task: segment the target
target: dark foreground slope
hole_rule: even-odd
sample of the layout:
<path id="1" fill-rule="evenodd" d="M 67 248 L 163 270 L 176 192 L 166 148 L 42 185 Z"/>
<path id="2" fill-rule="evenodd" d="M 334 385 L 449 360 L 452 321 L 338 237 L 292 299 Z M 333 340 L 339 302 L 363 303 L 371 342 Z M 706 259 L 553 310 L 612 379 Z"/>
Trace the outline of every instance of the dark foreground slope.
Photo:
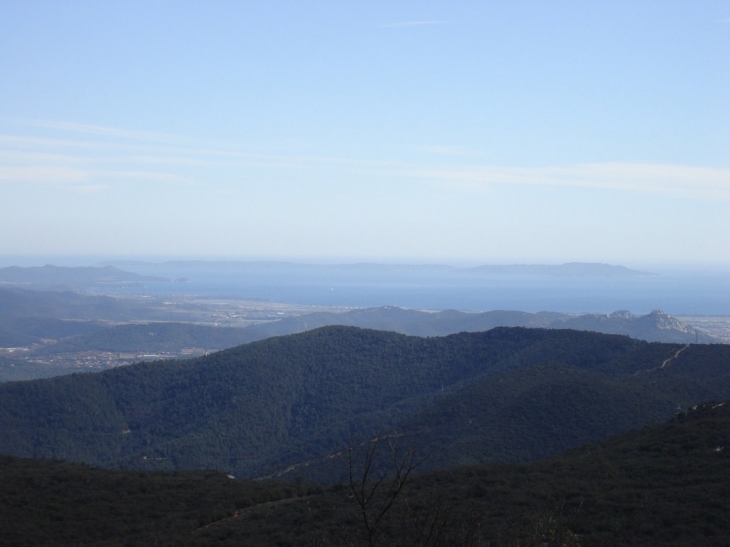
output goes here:
<path id="1" fill-rule="evenodd" d="M 24 545 L 129 546 L 144 545 L 241 546 L 421 545 L 459 547 L 486 545 L 495 547 L 579 545 L 590 546 L 724 546 L 730 544 L 730 404 L 706 404 L 678 416 L 668 423 L 634 431 L 532 464 L 475 466 L 417 476 L 411 475 L 370 536 L 349 483 L 332 487 L 233 480 L 215 472 L 151 473 L 96 469 L 77 464 L 0 457 L 0 544 L 12 547 Z M 375 489 L 369 515 L 390 500 Z M 354 465 L 356 482 L 361 478 L 362 458 Z M 381 485 L 390 487 L 393 469 Z M 373 483 L 366 483 L 363 490 L 373 493 Z"/>
<path id="2" fill-rule="evenodd" d="M 77 545 L 117 546 L 126 545 L 186 545 L 194 533 L 212 522 L 231 516 L 235 509 L 263 503 L 292 496 L 291 486 L 235 481 L 220 472 L 192 471 L 181 473 L 152 473 L 107 470 L 59 461 L 18 459 L 2 455 L 0 462 L 0 542 L 3 546 Z"/>
<path id="3" fill-rule="evenodd" d="M 730 405 L 720 403 L 699 406 L 662 425 L 652 426 L 570 451 L 550 459 L 529 464 L 473 466 L 412 477 L 398 495 L 374 535 L 378 545 L 519 546 L 727 546 L 730 542 Z M 238 518 L 219 523 L 206 534 L 225 545 L 227 537 L 249 534 L 254 545 L 368 545 L 368 534 L 362 522 L 363 512 L 347 482 L 343 487 L 330 489 L 326 495 L 303 499 L 297 504 L 272 506 L 242 512 Z M 374 491 L 373 501 L 367 511 L 371 517 L 391 499 L 385 494 L 394 475 L 391 467 L 383 488 Z M 359 488 L 363 460 L 361 453 L 354 467 L 356 492 Z M 365 493 L 373 493 L 372 482 L 364 487 Z M 370 475 L 380 478 L 377 470 Z"/>

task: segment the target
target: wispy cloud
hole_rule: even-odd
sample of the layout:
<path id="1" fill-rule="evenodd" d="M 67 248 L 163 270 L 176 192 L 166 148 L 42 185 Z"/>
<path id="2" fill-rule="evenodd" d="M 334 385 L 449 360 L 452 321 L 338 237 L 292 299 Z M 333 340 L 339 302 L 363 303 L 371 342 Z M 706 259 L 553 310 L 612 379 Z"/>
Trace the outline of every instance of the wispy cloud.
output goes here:
<path id="1" fill-rule="evenodd" d="M 35 120 L 28 123 L 28 125 L 43 128 L 90 135 L 103 136 L 133 140 L 138 140 L 162 142 L 179 141 L 186 140 L 175 134 L 142 131 L 128 130 L 114 127 L 75 123 L 76 122 L 43 121 Z"/>
<path id="2" fill-rule="evenodd" d="M 467 147 L 452 145 L 433 145 L 429 146 L 423 147 L 423 151 L 430 154 L 450 156 L 466 156 L 471 155 L 471 151 L 466 148 Z"/>
<path id="3" fill-rule="evenodd" d="M 388 28 L 411 27 L 418 26 L 437 25 L 449 23 L 451 22 L 447 20 L 416 20 L 414 21 L 406 21 L 402 22 L 385 24 L 381 25 L 382 28 Z"/>
<path id="4" fill-rule="evenodd" d="M 15 166 L 0 166 L 0 182 L 8 182 L 59 185 L 66 185 L 70 188 L 78 188 L 75 184 L 102 180 L 122 182 L 142 181 L 172 183 L 192 183 L 190 179 L 175 173 L 147 171 L 123 170 L 105 170 L 81 168 L 56 164 L 43 166 L 33 166 L 29 165 Z M 92 184 L 97 189 L 107 189 L 111 187 L 111 181 L 104 184 Z"/>
<path id="5" fill-rule="evenodd" d="M 8 166 L 4 165 L 0 167 L 0 181 L 9 182 L 52 184 L 59 184 L 84 182 L 88 180 L 91 174 L 87 171 L 59 165 L 51 166 L 35 166 L 31 165 L 13 166 Z"/>
<path id="6" fill-rule="evenodd" d="M 281 174 L 288 180 L 311 180 L 322 174 L 334 174 L 346 180 L 352 174 L 371 181 L 411 181 L 452 191 L 486 192 L 497 185 L 532 185 L 648 193 L 697 199 L 730 201 L 730 168 L 647 163 L 578 163 L 559 166 L 525 167 L 466 164 L 466 157 L 475 157 L 464 147 L 439 145 L 422 148 L 431 156 L 427 163 L 388 161 L 373 159 L 254 152 L 234 143 L 221 143 L 194 141 L 172 135 L 63 122 L 34 122 L 32 127 L 52 129 L 61 133 L 60 138 L 32 135 L 0 135 L 0 181 L 4 184 L 55 184 L 70 188 L 88 187 L 98 191 L 134 182 L 170 185 L 210 184 L 218 180 L 245 180 L 264 172 L 275 180 Z M 102 142 L 84 137 L 76 139 L 72 135 L 104 135 L 110 137 Z M 437 156 L 440 166 L 433 167 L 433 158 Z"/>
<path id="7" fill-rule="evenodd" d="M 234 143 L 222 143 L 189 139 L 175 135 L 67 122 L 35 121 L 26 124 L 29 128 L 52 131 L 50 135 L 0 135 L 0 181 L 45 184 L 66 184 L 104 179 L 114 180 L 116 184 L 137 180 L 190 184 L 197 178 L 204 180 L 211 178 L 217 169 L 243 175 L 250 169 L 277 171 L 309 171 L 326 168 L 351 171 L 360 171 L 375 167 L 395 166 L 394 162 L 364 161 L 338 157 L 286 155 L 254 152 Z M 96 135 L 109 138 L 96 139 Z"/>
<path id="8" fill-rule="evenodd" d="M 205 166 L 206 162 L 202 159 L 185 155 L 145 154 L 130 154 L 130 151 L 149 151 L 149 147 L 140 144 L 128 145 L 100 144 L 66 139 L 54 139 L 9 135 L 0 135 L 0 182 L 45 185 L 59 185 L 72 190 L 92 190 L 97 192 L 123 182 L 142 181 L 169 183 L 189 183 L 191 179 L 180 173 L 180 168 L 188 166 Z"/>
<path id="9" fill-rule="evenodd" d="M 417 169 L 410 172 L 409 176 L 423 179 L 444 187 L 454 184 L 459 188 L 482 189 L 491 185 L 533 185 L 588 188 L 642 192 L 703 199 L 730 200 L 730 168 L 719 168 L 666 164 L 620 163 L 587 163 L 562 166 L 532 167 L 528 168 L 514 167 L 473 166 L 436 169 Z"/>
<path id="10" fill-rule="evenodd" d="M 73 185 L 69 186 L 69 189 L 80 194 L 98 194 L 110 189 L 110 185 L 96 184 L 86 184 L 84 185 Z"/>

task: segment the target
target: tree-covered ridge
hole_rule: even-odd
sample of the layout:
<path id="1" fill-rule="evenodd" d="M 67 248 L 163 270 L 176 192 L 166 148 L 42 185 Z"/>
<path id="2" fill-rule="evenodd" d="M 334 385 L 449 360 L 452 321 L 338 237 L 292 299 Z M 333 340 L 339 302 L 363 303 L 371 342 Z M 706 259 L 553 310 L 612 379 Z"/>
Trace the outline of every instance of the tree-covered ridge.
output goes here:
<path id="1" fill-rule="evenodd" d="M 485 333 L 463 333 L 440 338 L 422 338 L 344 327 L 329 327 L 297 335 L 269 339 L 187 361 L 169 361 L 122 367 L 95 375 L 83 374 L 0 386 L 0 452 L 25 457 L 57 457 L 99 465 L 154 469 L 214 468 L 245 476 L 274 473 L 303 462 L 324 458 L 348 445 L 388 432 L 414 436 L 431 445 L 448 448 L 435 461 L 441 466 L 497 460 L 524 461 L 672 415 L 677 406 L 730 395 L 728 379 L 729 346 L 683 346 L 645 343 L 624 337 L 568 331 L 499 328 Z"/>
<path id="2" fill-rule="evenodd" d="M 0 457 L 0 543 L 8 547 L 66 545 L 106 547 L 148 545 L 232 546 L 245 545 L 267 547 L 359 545 L 418 545 L 458 547 L 489 545 L 497 547 L 538 546 L 631 546 L 718 547 L 730 544 L 730 516 L 727 499 L 730 483 L 730 403 L 699 404 L 663 424 L 636 430 L 529 464 L 472 466 L 425 474 L 410 474 L 370 536 L 363 523 L 363 510 L 351 488 L 361 486 L 363 453 L 350 458 L 356 472 L 351 480 L 328 488 L 297 479 L 294 483 L 250 482 L 207 471 L 155 472 L 97 469 L 78 464 Z M 389 489 L 377 490 L 374 481 L 366 482 L 363 492 L 374 494 L 369 510 L 378 511 L 388 499 Z M 383 479 L 386 487 L 394 484 L 392 471 Z M 378 480 L 380 469 L 372 468 L 370 478 Z M 402 451 L 395 461 L 409 462 Z M 388 443 L 380 443 L 385 453 L 390 451 Z"/>

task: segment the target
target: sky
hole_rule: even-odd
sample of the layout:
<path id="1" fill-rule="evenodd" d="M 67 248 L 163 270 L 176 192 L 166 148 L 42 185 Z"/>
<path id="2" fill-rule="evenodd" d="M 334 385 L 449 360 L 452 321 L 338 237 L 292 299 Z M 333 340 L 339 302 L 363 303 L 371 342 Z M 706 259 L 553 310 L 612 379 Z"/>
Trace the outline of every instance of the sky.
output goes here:
<path id="1" fill-rule="evenodd" d="M 664 263 L 730 266 L 730 1 L 692 1 L 338 2 L 49 1 L 0 2 L 0 255 L 148 256 L 217 258 L 469 263 L 553 263 L 583 261 L 639 266 Z"/>

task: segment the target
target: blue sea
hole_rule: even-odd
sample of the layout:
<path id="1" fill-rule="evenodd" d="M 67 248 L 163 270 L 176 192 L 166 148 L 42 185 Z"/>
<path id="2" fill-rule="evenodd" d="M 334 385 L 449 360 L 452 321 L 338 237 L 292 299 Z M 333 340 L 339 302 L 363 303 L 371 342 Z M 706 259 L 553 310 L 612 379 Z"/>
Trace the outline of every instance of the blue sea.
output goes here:
<path id="1" fill-rule="evenodd" d="M 332 267 L 276 263 L 222 263 L 208 262 L 152 263 L 131 262 L 114 264 L 119 268 L 143 275 L 162 277 L 177 281 L 144 282 L 141 286 L 114 289 L 121 292 L 152 294 L 181 294 L 260 299 L 298 304 L 357 307 L 372 307 L 388 305 L 420 309 L 453 309 L 473 311 L 497 310 L 552 311 L 571 313 L 608 313 L 622 309 L 641 315 L 659 308 L 672 315 L 730 315 L 730 275 L 726 272 L 669 271 L 657 272 L 653 275 L 629 277 L 567 277 L 539 275 L 478 275 L 461 269 L 444 267 L 382 267 L 370 265 Z"/>

